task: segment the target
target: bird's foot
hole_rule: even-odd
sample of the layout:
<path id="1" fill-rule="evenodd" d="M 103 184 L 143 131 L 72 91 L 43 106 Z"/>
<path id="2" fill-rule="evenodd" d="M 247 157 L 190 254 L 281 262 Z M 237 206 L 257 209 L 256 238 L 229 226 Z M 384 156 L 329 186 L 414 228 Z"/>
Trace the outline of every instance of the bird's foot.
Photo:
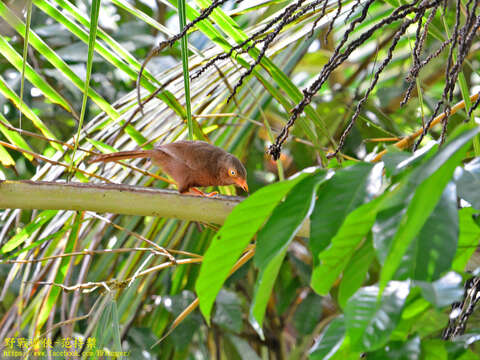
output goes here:
<path id="1" fill-rule="evenodd" d="M 195 187 L 192 187 L 189 192 L 190 194 L 203 196 L 206 197 L 212 197 L 218 194 L 218 192 L 216 191 L 210 193 L 206 193 Z"/>

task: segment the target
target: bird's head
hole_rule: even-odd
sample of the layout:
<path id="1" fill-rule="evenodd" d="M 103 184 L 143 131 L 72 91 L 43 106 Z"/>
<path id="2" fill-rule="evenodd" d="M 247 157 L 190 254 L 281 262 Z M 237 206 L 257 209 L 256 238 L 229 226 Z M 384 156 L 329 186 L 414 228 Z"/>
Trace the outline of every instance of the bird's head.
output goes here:
<path id="1" fill-rule="evenodd" d="M 247 177 L 247 173 L 245 168 L 238 158 L 230 154 L 228 154 L 222 162 L 221 167 L 221 178 L 222 182 L 226 185 L 234 184 L 240 187 L 248 193 Z"/>

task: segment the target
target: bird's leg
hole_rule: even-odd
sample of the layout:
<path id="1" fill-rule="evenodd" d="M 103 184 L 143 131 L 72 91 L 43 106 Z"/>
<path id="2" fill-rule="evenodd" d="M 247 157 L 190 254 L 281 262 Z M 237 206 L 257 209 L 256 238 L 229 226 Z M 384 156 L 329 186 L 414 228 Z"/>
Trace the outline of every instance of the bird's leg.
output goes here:
<path id="1" fill-rule="evenodd" d="M 210 193 L 206 193 L 195 187 L 193 187 L 189 189 L 189 193 L 191 194 L 198 195 L 206 197 L 212 197 L 218 194 L 218 192 L 216 191 Z"/>

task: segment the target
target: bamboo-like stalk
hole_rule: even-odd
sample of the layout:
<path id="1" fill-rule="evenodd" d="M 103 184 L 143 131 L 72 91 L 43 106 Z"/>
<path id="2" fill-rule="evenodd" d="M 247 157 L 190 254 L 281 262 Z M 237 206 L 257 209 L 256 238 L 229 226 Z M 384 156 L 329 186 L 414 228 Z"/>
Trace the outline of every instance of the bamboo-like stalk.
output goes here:
<path id="1" fill-rule="evenodd" d="M 0 209 L 12 208 L 27 209 L 44 209 L 90 211 L 101 213 L 113 213 L 131 215 L 166 217 L 209 223 L 222 224 L 235 206 L 242 201 L 242 197 L 218 196 L 210 198 L 197 196 L 183 195 L 173 190 L 156 189 L 116 184 L 97 184 L 67 183 L 5 180 L 0 182 Z M 298 236 L 309 236 L 309 224 L 305 222 L 299 231 Z"/>

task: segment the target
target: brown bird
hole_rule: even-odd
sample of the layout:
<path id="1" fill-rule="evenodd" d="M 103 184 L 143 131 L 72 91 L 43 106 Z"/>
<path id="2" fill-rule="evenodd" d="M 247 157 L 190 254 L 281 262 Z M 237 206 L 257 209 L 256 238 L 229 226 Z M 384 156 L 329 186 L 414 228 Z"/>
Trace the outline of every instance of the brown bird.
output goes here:
<path id="1" fill-rule="evenodd" d="M 247 173 L 245 168 L 238 158 L 222 149 L 208 143 L 201 141 L 178 141 L 173 143 L 158 145 L 152 150 L 139 150 L 125 151 L 108 154 L 104 154 L 98 155 L 89 160 L 89 163 L 98 162 L 107 162 L 133 158 L 149 158 L 156 164 L 162 168 L 162 170 L 173 178 L 177 184 L 180 193 L 194 193 L 205 196 L 214 196 L 217 192 L 207 194 L 196 188 L 197 187 L 230 185 L 234 184 L 239 186 L 243 189 L 248 192 L 248 186 L 246 181 Z"/>

